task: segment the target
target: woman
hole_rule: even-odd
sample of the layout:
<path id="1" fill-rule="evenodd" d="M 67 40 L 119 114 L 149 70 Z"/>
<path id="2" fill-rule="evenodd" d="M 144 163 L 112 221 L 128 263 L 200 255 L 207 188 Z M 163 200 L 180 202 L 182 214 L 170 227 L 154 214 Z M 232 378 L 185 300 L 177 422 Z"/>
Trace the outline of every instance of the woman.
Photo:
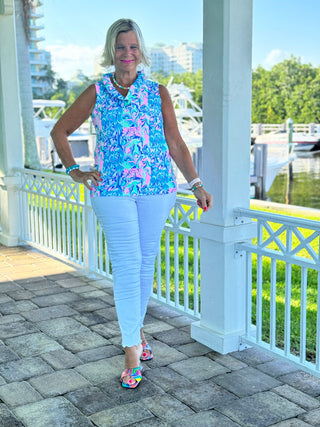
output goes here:
<path id="1" fill-rule="evenodd" d="M 114 282 L 114 296 L 125 355 L 125 369 L 120 378 L 123 387 L 136 388 L 141 380 L 140 360 L 149 360 L 153 358 L 152 351 L 143 334 L 143 323 L 153 283 L 155 258 L 158 250 L 161 235 L 167 216 L 174 205 L 176 194 L 176 182 L 171 163 L 172 158 L 190 185 L 200 207 L 205 211 L 211 208 L 213 197 L 205 191 L 195 170 L 188 150 L 179 133 L 172 103 L 168 92 L 165 87 L 145 78 L 143 72 L 136 72 L 140 63 L 149 65 L 141 32 L 137 24 L 129 19 L 120 19 L 109 27 L 105 44 L 103 66 L 115 65 L 115 72 L 104 75 L 102 80 L 88 87 L 58 121 L 51 134 L 60 158 L 73 180 L 84 184 L 91 192 L 92 206 L 104 232 L 112 265 Z M 88 172 L 81 171 L 74 159 L 67 138 L 91 115 L 96 128 L 97 140 L 95 151 L 95 170 Z"/>

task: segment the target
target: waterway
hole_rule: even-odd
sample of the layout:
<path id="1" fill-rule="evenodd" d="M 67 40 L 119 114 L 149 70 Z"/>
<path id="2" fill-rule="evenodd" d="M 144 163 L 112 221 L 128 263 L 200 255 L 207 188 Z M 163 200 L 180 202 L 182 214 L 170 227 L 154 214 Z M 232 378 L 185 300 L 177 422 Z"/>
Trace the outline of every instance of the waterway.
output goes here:
<path id="1" fill-rule="evenodd" d="M 288 165 L 284 166 L 275 179 L 267 195 L 267 200 L 274 202 L 313 208 L 320 209 L 320 152 L 314 153 L 298 154 L 297 158 L 292 163 L 292 180 L 289 179 L 290 174 Z"/>

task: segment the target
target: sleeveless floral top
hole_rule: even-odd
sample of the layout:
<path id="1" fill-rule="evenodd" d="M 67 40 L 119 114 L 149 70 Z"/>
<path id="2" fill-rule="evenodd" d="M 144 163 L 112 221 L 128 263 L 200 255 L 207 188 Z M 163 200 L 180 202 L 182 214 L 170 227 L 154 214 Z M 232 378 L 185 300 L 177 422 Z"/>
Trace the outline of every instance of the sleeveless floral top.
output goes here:
<path id="1" fill-rule="evenodd" d="M 155 195 L 171 193 L 176 191 L 176 181 L 173 170 L 170 156 L 164 133 L 161 106 L 161 101 L 158 84 L 145 78 L 143 73 L 139 72 L 136 80 L 130 88 L 126 97 L 120 94 L 114 87 L 110 79 L 111 73 L 104 75 L 102 81 L 96 82 L 96 103 L 91 116 L 96 129 L 97 139 L 95 151 L 95 169 L 100 170 L 102 180 L 98 186 L 92 186 L 91 196 L 118 196 Z"/>

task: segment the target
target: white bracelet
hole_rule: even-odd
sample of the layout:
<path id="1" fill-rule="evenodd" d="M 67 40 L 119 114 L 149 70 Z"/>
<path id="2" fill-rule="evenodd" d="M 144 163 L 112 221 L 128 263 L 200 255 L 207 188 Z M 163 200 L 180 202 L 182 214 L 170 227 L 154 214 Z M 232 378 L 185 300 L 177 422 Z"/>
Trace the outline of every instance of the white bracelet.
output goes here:
<path id="1" fill-rule="evenodd" d="M 188 183 L 189 187 L 191 188 L 197 183 L 201 182 L 201 179 L 198 177 L 192 180 L 192 181 Z"/>

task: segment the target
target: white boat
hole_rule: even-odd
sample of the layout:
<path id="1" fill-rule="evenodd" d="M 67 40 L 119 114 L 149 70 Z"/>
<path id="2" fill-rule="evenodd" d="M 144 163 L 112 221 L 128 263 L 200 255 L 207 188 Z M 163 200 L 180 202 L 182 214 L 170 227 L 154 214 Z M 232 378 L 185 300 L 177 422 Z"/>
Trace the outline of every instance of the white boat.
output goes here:
<path id="1" fill-rule="evenodd" d="M 54 148 L 50 135 L 52 129 L 62 111 L 65 106 L 65 102 L 58 100 L 50 100 L 37 99 L 33 100 L 34 118 L 34 123 L 37 147 L 41 166 L 45 168 L 50 168 L 53 162 L 57 161 L 51 152 Z"/>
<path id="2" fill-rule="evenodd" d="M 35 133 L 40 163 L 43 168 L 55 169 L 56 167 L 64 169 L 56 152 L 50 133 L 62 111 L 65 107 L 65 102 L 61 100 L 51 100 L 33 99 Z M 90 130 L 90 126 L 88 123 L 84 123 L 78 130 L 68 137 L 72 151 L 77 162 L 84 169 L 89 170 L 93 164 L 93 155 L 95 143 L 95 135 Z"/>
<path id="3" fill-rule="evenodd" d="M 193 100 L 191 90 L 182 83 L 178 84 L 172 83 L 173 77 L 171 77 L 167 86 L 173 105 L 176 116 L 179 131 L 188 148 L 191 155 L 197 171 L 201 176 L 202 162 L 202 110 Z M 179 188 L 183 190 L 188 188 L 188 184 L 180 171 L 177 167 L 173 161 L 173 164 Z"/>
<path id="4" fill-rule="evenodd" d="M 266 193 L 269 191 L 276 177 L 283 167 L 294 161 L 297 155 L 293 151 L 293 146 L 289 147 L 288 143 L 279 143 L 277 144 L 266 144 L 265 154 L 259 159 L 254 159 L 254 147 L 252 146 L 250 162 L 250 184 L 254 184 L 258 183 L 259 178 L 262 177 L 263 179 L 263 192 Z M 255 162 L 262 163 L 259 165 L 255 165 Z M 257 170 L 255 173 L 255 166 L 257 166 Z"/>
<path id="5" fill-rule="evenodd" d="M 167 86 L 169 92 L 173 103 L 180 133 L 187 145 L 194 148 L 202 146 L 202 110 L 193 100 L 191 90 L 182 83 L 178 84 L 172 84 L 172 77 Z"/>

